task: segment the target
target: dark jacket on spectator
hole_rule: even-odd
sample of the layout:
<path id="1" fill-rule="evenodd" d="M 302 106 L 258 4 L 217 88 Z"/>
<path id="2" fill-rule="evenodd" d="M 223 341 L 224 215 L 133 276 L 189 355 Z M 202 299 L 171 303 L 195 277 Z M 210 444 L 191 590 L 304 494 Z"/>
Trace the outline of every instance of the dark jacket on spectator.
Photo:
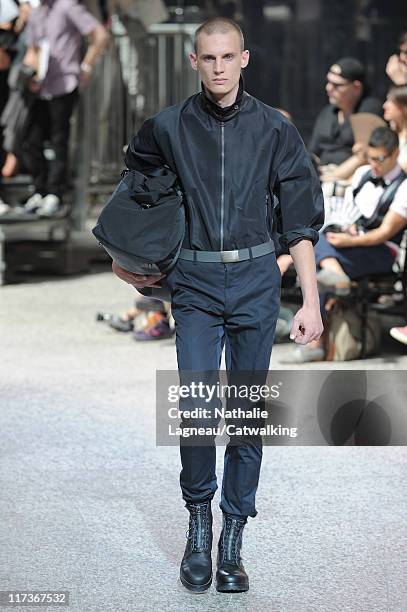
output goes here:
<path id="1" fill-rule="evenodd" d="M 352 156 L 352 148 L 354 144 L 354 138 L 350 122 L 346 119 L 341 126 L 338 122 L 338 115 L 339 109 L 330 104 L 321 110 L 317 118 L 314 126 L 309 148 L 310 152 L 320 158 L 321 165 L 332 164 L 340 164 Z M 382 104 L 378 99 L 368 96 L 362 96 L 353 112 L 357 113 L 361 112 L 382 115 Z"/>

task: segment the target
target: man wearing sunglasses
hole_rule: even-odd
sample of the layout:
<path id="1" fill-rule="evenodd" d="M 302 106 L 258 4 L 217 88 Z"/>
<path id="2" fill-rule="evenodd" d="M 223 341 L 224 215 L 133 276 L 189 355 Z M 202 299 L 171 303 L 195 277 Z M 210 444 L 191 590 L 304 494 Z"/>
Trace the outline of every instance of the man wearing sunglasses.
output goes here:
<path id="1" fill-rule="evenodd" d="M 352 149 L 355 143 L 353 134 L 349 119 L 349 115 L 360 112 L 366 112 L 381 115 L 382 110 L 380 100 L 369 96 L 369 89 L 367 85 L 364 66 L 359 60 L 350 57 L 341 59 L 332 65 L 328 71 L 325 89 L 330 103 L 321 111 L 316 120 L 309 146 L 310 151 L 317 159 L 321 168 L 330 164 L 339 165 L 352 157 Z M 350 169 L 350 176 L 363 162 L 363 158 L 356 156 L 354 167 Z"/>
<path id="2" fill-rule="evenodd" d="M 344 294 L 349 287 L 351 279 L 357 279 L 371 273 L 384 274 L 391 272 L 393 264 L 399 252 L 399 248 L 407 221 L 407 184 L 406 175 L 397 162 L 399 151 L 397 134 L 387 127 L 380 127 L 375 129 L 370 137 L 367 156 L 369 163 L 356 171 L 351 185 L 345 194 L 344 207 L 349 211 L 349 226 L 341 232 L 329 232 L 321 235 L 318 243 L 315 248 L 316 260 L 321 270 L 317 275 L 320 289 L 329 289 Z"/>

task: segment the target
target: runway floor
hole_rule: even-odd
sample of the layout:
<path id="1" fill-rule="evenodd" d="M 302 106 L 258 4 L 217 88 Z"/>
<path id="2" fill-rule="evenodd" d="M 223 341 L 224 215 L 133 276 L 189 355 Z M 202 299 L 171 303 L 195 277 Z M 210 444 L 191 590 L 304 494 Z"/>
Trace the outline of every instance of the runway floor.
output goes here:
<path id="1" fill-rule="evenodd" d="M 96 310 L 120 312 L 130 305 L 135 292 L 106 272 L 77 278 L 0 287 L 1 350 L 0 461 L 0 590 L 69 590 L 71 611 L 86 612 L 205 611 L 222 610 L 289 612 L 404 612 L 407 608 L 406 447 L 266 447 L 257 497 L 258 516 L 247 523 L 243 541 L 243 559 L 251 580 L 249 593 L 230 595 L 217 593 L 213 585 L 204 595 L 189 594 L 179 582 L 179 564 L 184 550 L 188 516 L 179 492 L 179 453 L 177 447 L 155 447 L 155 370 L 176 368 L 174 341 L 142 344 L 95 321 Z M 370 361 L 371 368 L 405 367 L 406 355 L 397 360 Z M 219 489 L 214 503 L 215 545 L 220 531 Z M 223 448 L 218 447 L 218 476 L 221 484 Z M 287 346 L 275 346 L 274 366 Z"/>

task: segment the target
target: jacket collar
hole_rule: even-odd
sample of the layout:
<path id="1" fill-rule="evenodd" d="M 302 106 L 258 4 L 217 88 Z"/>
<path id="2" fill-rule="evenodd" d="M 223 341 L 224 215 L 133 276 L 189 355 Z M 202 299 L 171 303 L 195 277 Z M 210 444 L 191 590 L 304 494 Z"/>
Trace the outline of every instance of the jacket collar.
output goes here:
<path id="1" fill-rule="evenodd" d="M 218 120 L 224 122 L 228 121 L 237 115 L 245 103 L 246 95 L 244 89 L 244 85 L 243 76 L 241 75 L 240 77 L 238 93 L 235 101 L 232 105 L 225 107 L 221 107 L 210 99 L 207 95 L 203 84 L 201 82 L 202 90 L 199 95 L 200 103 L 204 110 Z"/>

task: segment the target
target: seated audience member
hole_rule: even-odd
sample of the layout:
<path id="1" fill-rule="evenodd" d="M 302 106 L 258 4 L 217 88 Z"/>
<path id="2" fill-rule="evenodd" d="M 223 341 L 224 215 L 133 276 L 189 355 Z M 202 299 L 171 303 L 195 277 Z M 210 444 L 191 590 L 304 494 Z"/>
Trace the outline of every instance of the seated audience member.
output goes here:
<path id="1" fill-rule="evenodd" d="M 346 171 L 336 178 L 346 179 L 351 177 L 356 169 L 364 163 L 363 151 L 359 148 L 354 155 L 353 148 L 355 144 L 352 128 L 349 121 L 349 115 L 361 112 L 365 112 L 380 115 L 382 110 L 380 100 L 369 96 L 369 89 L 366 83 L 365 68 L 359 60 L 350 57 L 341 59 L 330 67 L 327 76 L 326 92 L 329 99 L 329 104 L 321 110 L 316 120 L 309 146 L 310 152 L 317 158 L 322 176 L 327 167 L 332 175 L 331 165 L 338 167 L 346 163 Z"/>
<path id="2" fill-rule="evenodd" d="M 387 98 L 383 106 L 384 110 L 384 119 L 389 122 L 392 129 L 398 133 L 400 154 L 398 160 L 399 165 L 407 172 L 407 85 L 402 86 L 396 86 L 391 88 L 387 96 Z"/>
<path id="3" fill-rule="evenodd" d="M 369 274 L 389 274 L 397 257 L 404 230 L 407 225 L 407 178 L 397 161 L 399 153 L 397 134 L 387 127 L 381 127 L 374 130 L 369 141 L 368 152 L 369 165 L 356 170 L 352 186 L 347 191 L 346 197 L 350 218 L 355 222 L 338 232 L 329 231 L 321 234 L 318 242 L 315 246 L 316 263 L 319 270 L 317 274 L 322 311 L 328 294 L 345 295 L 349 293 L 351 280 L 357 280 Z M 304 362 L 324 359 L 323 350 L 325 338 L 319 341 L 295 350 L 292 362 Z"/>
<path id="4" fill-rule="evenodd" d="M 317 275 L 320 285 L 335 289 L 335 280 L 337 273 L 342 295 L 350 285 L 350 280 L 357 279 L 369 274 L 391 272 L 394 261 L 398 254 L 403 232 L 407 222 L 407 185 L 406 174 L 397 163 L 399 152 L 397 134 L 387 127 L 381 127 L 374 130 L 369 141 L 368 154 L 369 165 L 362 167 L 355 172 L 352 186 L 347 191 L 344 207 L 349 211 L 349 221 L 355 221 L 338 232 L 327 232 L 321 235 L 315 247 L 316 260 L 321 269 Z"/>
<path id="5" fill-rule="evenodd" d="M 275 111 L 276 110 L 278 111 L 282 114 L 291 122 L 293 122 L 293 118 L 291 114 L 285 109 L 284 108 L 276 107 Z"/>
<path id="6" fill-rule="evenodd" d="M 407 32 L 405 32 L 400 36 L 399 43 L 399 48 L 398 53 L 391 56 L 387 62 L 386 71 L 388 77 L 392 80 L 395 85 L 407 85 Z"/>

